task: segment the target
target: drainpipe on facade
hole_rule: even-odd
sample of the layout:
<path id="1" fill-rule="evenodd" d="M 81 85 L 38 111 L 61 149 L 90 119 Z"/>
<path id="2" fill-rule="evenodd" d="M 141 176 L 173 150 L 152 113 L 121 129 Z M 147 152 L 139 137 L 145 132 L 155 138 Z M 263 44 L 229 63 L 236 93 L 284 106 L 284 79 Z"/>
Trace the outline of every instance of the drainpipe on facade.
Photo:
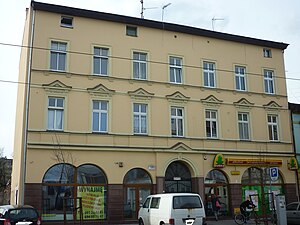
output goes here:
<path id="1" fill-rule="evenodd" d="M 24 143 L 23 150 L 24 148 L 23 157 L 23 161 L 21 165 L 21 172 L 24 174 L 21 174 L 21 185 L 20 192 L 19 201 L 18 203 L 22 205 L 24 204 L 25 191 L 26 171 L 27 150 L 28 130 L 28 122 L 29 106 L 31 77 L 32 57 L 33 43 L 34 35 L 35 15 L 35 10 L 34 10 L 32 5 L 31 4 L 32 15 L 30 41 L 28 48 L 29 48 L 28 68 L 27 71 L 26 93 L 25 112 L 25 116 L 24 137 Z"/>

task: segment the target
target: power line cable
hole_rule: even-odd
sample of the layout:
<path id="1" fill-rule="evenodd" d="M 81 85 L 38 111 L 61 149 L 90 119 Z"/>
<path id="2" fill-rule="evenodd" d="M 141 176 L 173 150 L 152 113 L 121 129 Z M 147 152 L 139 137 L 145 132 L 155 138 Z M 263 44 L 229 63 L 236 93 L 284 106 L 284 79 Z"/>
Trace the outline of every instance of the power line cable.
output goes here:
<path id="1" fill-rule="evenodd" d="M 24 45 L 13 44 L 0 42 L 0 45 L 13 47 L 26 48 L 30 48 L 38 50 L 49 51 L 53 50 L 51 48 L 39 47 L 35 47 L 37 46 L 32 47 Z M 68 50 L 64 52 L 71 54 L 75 54 L 89 56 L 94 56 L 94 54 L 85 52 L 73 51 Z M 116 56 L 109 55 L 108 58 L 124 60 L 133 61 L 133 59 L 131 58 L 126 57 Z M 296 81 L 300 81 L 300 78 L 292 78 L 276 76 L 274 73 L 273 77 L 278 79 L 282 79 Z M 168 66 L 171 65 L 167 62 L 156 61 L 150 60 L 146 60 L 146 62 L 155 64 L 168 65 Z M 194 65 L 182 64 L 182 67 L 199 69 L 203 69 L 203 67 L 201 66 Z M 235 71 L 233 70 L 217 68 L 214 68 L 215 71 L 217 71 L 229 73 L 235 73 Z M 259 73 L 255 73 L 247 71 L 245 75 L 249 75 L 263 77 L 264 75 Z"/>

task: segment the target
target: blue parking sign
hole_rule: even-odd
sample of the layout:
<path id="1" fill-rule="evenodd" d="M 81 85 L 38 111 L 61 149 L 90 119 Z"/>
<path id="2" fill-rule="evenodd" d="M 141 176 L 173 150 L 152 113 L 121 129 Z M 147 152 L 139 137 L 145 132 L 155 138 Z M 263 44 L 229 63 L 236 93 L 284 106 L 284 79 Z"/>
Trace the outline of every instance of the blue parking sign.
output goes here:
<path id="1" fill-rule="evenodd" d="M 276 181 L 277 180 L 279 175 L 278 172 L 278 167 L 273 167 L 271 168 L 270 169 L 270 177 L 272 181 Z"/>

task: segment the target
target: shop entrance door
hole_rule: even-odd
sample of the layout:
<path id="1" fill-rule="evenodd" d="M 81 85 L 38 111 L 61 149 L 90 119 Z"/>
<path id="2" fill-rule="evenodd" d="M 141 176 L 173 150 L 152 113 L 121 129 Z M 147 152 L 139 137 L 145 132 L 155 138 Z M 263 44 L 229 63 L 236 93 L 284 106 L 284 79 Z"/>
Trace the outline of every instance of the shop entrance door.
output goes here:
<path id="1" fill-rule="evenodd" d="M 146 198 L 150 195 L 151 191 L 149 187 L 141 187 L 134 185 L 135 186 L 130 186 L 126 188 L 126 197 L 124 209 L 124 217 L 127 219 L 136 219 L 138 215 L 137 215 L 141 204 L 143 204 Z"/>

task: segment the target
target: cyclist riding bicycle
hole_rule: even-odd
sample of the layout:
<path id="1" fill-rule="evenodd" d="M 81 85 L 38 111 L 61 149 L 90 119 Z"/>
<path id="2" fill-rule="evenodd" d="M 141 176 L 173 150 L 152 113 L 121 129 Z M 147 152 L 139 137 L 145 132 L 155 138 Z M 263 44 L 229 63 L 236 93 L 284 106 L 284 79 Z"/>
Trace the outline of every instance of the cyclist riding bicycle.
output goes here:
<path id="1" fill-rule="evenodd" d="M 250 211 L 254 209 L 256 207 L 253 203 L 253 202 L 248 199 L 247 200 L 241 203 L 240 207 L 241 215 L 242 213 L 245 217 L 247 221 L 248 220 L 250 215 Z"/>

